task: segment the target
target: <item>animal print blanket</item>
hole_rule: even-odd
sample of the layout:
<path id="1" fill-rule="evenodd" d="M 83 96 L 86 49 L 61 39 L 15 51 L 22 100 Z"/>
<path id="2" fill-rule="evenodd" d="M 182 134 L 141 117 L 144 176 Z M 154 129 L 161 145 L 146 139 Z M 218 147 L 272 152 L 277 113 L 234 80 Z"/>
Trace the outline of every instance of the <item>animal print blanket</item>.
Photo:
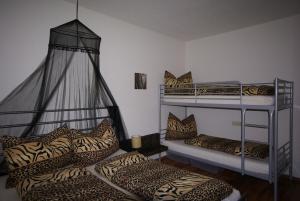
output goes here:
<path id="1" fill-rule="evenodd" d="M 223 138 L 210 136 L 202 134 L 199 135 L 193 138 L 187 139 L 184 140 L 185 144 L 196 146 L 217 151 L 219 151 L 234 155 L 240 156 L 241 154 L 241 142 L 236 140 L 227 139 Z M 269 153 L 269 146 L 266 144 L 259 143 L 257 142 L 245 141 L 245 145 L 244 152 L 246 157 L 256 159 L 265 159 L 268 157 Z"/>
<path id="2" fill-rule="evenodd" d="M 232 192 L 233 188 L 228 184 L 222 181 L 195 173 L 169 166 L 154 160 L 149 160 L 144 156 L 136 152 L 132 152 L 117 156 L 105 161 L 98 163 L 95 168 L 96 171 L 117 185 L 141 197 L 145 200 L 172 200 L 183 201 L 181 200 L 190 201 L 219 201 L 229 196 Z"/>
<path id="3" fill-rule="evenodd" d="M 59 200 L 80 201 L 121 201 L 134 200 L 122 192 L 110 186 L 106 183 L 101 180 L 90 172 L 84 168 L 67 168 L 59 170 L 52 173 L 31 177 L 19 182 L 17 186 L 17 190 L 19 194 L 23 201 L 55 201 Z"/>
<path id="4" fill-rule="evenodd" d="M 208 86 L 210 85 L 204 86 L 195 84 L 195 85 L 189 84 L 191 85 L 186 85 L 183 87 L 176 87 L 169 89 L 171 88 L 165 87 L 167 88 L 165 91 L 165 95 L 221 95 L 225 96 L 228 95 L 235 96 L 239 96 L 241 92 L 241 90 L 239 86 L 225 86 L 227 85 L 221 86 L 222 85 L 214 86 Z M 245 96 L 270 96 L 274 95 L 274 91 L 275 91 L 273 86 L 263 85 L 250 85 L 248 86 L 243 86 L 242 91 L 242 95 Z M 195 94 L 195 90 L 196 88 L 196 92 Z"/>

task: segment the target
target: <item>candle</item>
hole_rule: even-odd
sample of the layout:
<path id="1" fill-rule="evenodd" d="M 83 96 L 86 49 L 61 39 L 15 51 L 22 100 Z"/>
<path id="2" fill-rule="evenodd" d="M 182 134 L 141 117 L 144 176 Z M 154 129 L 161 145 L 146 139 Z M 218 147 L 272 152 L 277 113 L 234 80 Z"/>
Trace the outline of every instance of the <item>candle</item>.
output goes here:
<path id="1" fill-rule="evenodd" d="M 132 148 L 137 149 L 141 147 L 142 146 L 141 141 L 141 136 L 135 135 L 131 137 L 133 138 L 131 140 L 132 146 Z"/>

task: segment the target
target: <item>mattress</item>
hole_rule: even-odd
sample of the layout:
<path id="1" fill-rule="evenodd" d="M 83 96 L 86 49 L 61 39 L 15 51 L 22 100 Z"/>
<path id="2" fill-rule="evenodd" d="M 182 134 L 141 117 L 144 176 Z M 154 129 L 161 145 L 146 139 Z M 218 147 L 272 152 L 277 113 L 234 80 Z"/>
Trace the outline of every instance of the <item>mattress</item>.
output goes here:
<path id="1" fill-rule="evenodd" d="M 21 199 L 18 195 L 15 188 L 7 189 L 5 187 L 6 180 L 8 176 L 7 175 L 5 176 L 0 177 L 0 200 L 3 201 L 21 201 Z M 134 194 L 123 189 L 112 183 L 107 179 L 95 172 L 94 167 L 96 165 L 93 165 L 86 168 L 99 178 L 108 184 L 134 198 L 137 200 L 143 200 L 140 198 Z M 239 191 L 235 189 L 233 189 L 233 191 L 230 196 L 226 197 L 228 198 L 223 199 L 223 201 L 237 201 L 239 200 L 241 196 Z M 110 158 L 114 156 L 119 155 L 126 152 L 120 149 L 121 150 L 119 150 L 107 158 Z"/>
<path id="2" fill-rule="evenodd" d="M 188 103 L 209 104 L 232 104 L 236 105 L 240 104 L 247 105 L 273 105 L 274 103 L 274 96 L 242 96 L 241 100 L 240 101 L 240 96 L 230 95 L 232 96 L 226 95 L 196 95 L 198 96 L 192 95 L 188 95 L 184 96 L 180 95 L 165 95 L 163 96 L 162 97 L 162 101 L 166 102 L 177 103 Z"/>
<path id="3" fill-rule="evenodd" d="M 235 156 L 230 154 L 212 150 L 194 146 L 185 144 L 183 140 L 169 141 L 171 140 L 163 140 L 161 143 L 166 146 L 168 146 L 168 150 L 172 152 L 190 157 L 197 160 L 202 161 L 213 164 L 216 164 L 221 167 L 225 167 L 230 169 L 241 170 L 241 156 Z M 266 160 L 257 160 L 246 158 L 245 161 L 245 169 L 249 175 L 254 174 L 262 175 L 266 176 L 269 172 L 269 166 Z"/>

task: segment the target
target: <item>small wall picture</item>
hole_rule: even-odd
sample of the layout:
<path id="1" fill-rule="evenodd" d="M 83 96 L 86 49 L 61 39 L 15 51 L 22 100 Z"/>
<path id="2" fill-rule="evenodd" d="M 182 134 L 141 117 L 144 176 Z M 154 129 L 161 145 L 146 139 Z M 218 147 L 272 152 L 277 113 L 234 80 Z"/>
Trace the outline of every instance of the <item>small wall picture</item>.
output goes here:
<path id="1" fill-rule="evenodd" d="M 142 73 L 135 73 L 135 89 L 146 89 L 147 87 L 147 75 Z"/>

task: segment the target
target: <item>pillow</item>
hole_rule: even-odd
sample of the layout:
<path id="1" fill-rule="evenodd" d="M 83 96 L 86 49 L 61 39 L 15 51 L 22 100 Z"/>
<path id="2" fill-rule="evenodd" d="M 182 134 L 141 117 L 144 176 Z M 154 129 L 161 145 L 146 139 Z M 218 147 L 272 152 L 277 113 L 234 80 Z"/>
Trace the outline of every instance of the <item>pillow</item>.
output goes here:
<path id="1" fill-rule="evenodd" d="M 167 71 L 165 71 L 164 79 L 164 83 L 166 88 L 165 93 L 191 93 L 194 91 L 192 90 L 187 90 L 189 89 L 181 90 L 178 88 L 191 88 L 193 83 L 191 71 L 177 78 L 171 73 Z M 169 88 L 176 88 L 174 89 L 167 89 Z"/>
<path id="2" fill-rule="evenodd" d="M 74 134 L 74 138 L 72 142 L 74 154 L 75 165 L 82 166 L 87 166 L 96 163 L 117 151 L 119 148 L 119 143 L 114 131 L 110 124 L 108 120 L 104 120 L 90 133 L 83 133 L 77 130 L 72 129 L 72 133 Z"/>
<path id="3" fill-rule="evenodd" d="M 7 188 L 15 187 L 18 182 L 22 180 L 31 176 L 46 173 L 54 169 L 63 167 L 72 164 L 72 141 L 71 134 L 69 129 L 65 127 L 61 127 L 56 129 L 50 133 L 40 137 L 34 138 L 23 139 L 15 137 L 2 137 L 3 147 L 5 147 L 4 151 L 4 155 L 8 168 L 8 172 L 9 176 L 7 180 L 6 187 Z"/>
<path id="4" fill-rule="evenodd" d="M 96 164 L 95 169 L 96 173 L 97 172 L 106 178 L 110 180 L 115 173 L 116 172 L 120 169 L 133 164 L 137 164 L 142 162 L 148 160 L 145 156 L 141 154 L 136 151 L 132 152 L 130 152 L 119 155 L 106 160 L 100 162 Z"/>
<path id="5" fill-rule="evenodd" d="M 168 140 L 176 140 L 187 139 L 192 138 L 197 136 L 197 127 L 194 115 L 191 115 L 186 118 L 183 120 L 182 121 L 175 116 L 174 114 L 170 113 L 169 113 L 167 125 L 166 135 L 165 139 Z"/>

